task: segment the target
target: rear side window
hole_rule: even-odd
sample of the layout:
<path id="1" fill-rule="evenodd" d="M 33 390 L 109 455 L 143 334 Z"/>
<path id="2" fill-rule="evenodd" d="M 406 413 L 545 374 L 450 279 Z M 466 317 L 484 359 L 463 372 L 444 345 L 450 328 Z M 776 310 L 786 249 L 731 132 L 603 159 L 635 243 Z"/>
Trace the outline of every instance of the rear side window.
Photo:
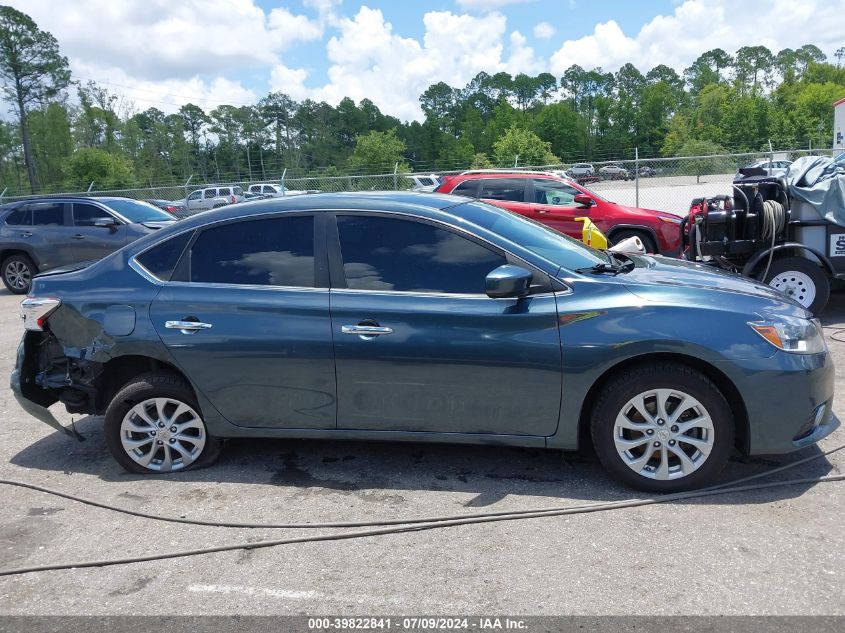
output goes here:
<path id="1" fill-rule="evenodd" d="M 221 196 L 230 196 L 231 194 L 231 189 L 229 188 L 220 188 L 218 191 L 218 195 Z"/>
<path id="2" fill-rule="evenodd" d="M 524 195 L 526 179 L 483 179 L 480 181 L 481 189 L 480 198 L 503 201 L 522 202 L 526 201 Z"/>
<path id="3" fill-rule="evenodd" d="M 210 199 L 216 197 L 216 190 L 212 189 L 206 189 L 203 194 L 205 199 Z"/>
<path id="4" fill-rule="evenodd" d="M 137 261 L 153 275 L 163 281 L 169 281 L 193 233 L 192 230 L 167 240 L 149 249 L 136 257 Z"/>
<path id="5" fill-rule="evenodd" d="M 457 195 L 474 198 L 477 197 L 478 184 L 478 180 L 466 180 L 453 189 L 452 194 Z"/>
<path id="6" fill-rule="evenodd" d="M 233 188 L 234 195 L 239 196 L 243 195 L 243 191 L 241 187 L 237 186 Z"/>
<path id="7" fill-rule="evenodd" d="M 23 226 L 29 226 L 32 222 L 32 216 L 28 205 L 25 205 L 20 208 L 13 211 L 6 217 L 6 225 Z"/>
<path id="8" fill-rule="evenodd" d="M 201 233 L 191 248 L 190 277 L 191 282 L 306 287 L 315 287 L 313 216 L 295 216 L 291 217 L 244 221 L 207 229 Z"/>
<path id="9" fill-rule="evenodd" d="M 485 277 L 494 269 L 506 263 L 504 256 L 462 236 L 429 224 L 399 219 L 368 216 L 339 216 L 337 219 L 344 271 L 348 287 L 352 289 L 441 293 L 480 294 L 485 293 Z"/>
<path id="10" fill-rule="evenodd" d="M 33 225 L 38 226 L 60 226 L 64 225 L 64 203 L 38 203 L 30 205 L 33 216 Z"/>
<path id="11" fill-rule="evenodd" d="M 75 226 L 94 226 L 97 219 L 111 218 L 111 215 L 107 212 L 94 205 L 86 203 L 73 203 L 73 217 Z"/>

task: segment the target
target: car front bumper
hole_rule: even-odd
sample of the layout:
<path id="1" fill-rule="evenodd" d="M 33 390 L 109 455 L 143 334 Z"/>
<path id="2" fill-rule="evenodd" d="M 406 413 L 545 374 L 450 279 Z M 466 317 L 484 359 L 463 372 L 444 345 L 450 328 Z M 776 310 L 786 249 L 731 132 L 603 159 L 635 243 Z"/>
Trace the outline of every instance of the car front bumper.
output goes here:
<path id="1" fill-rule="evenodd" d="M 719 363 L 719 367 L 734 384 L 742 395 L 748 421 L 745 450 L 752 455 L 788 453 L 813 444 L 830 434 L 840 426 L 840 421 L 833 412 L 834 384 L 835 372 L 832 360 L 828 353 L 812 355 L 793 354 L 779 351 L 770 358 L 741 360 Z"/>

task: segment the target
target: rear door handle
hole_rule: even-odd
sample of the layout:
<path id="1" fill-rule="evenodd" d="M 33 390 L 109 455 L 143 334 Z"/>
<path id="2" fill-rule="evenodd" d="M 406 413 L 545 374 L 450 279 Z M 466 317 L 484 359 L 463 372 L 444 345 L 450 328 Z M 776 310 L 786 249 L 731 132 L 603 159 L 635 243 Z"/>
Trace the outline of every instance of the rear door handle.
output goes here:
<path id="1" fill-rule="evenodd" d="M 343 325 L 341 328 L 342 333 L 347 334 L 357 334 L 363 339 L 368 340 L 378 336 L 393 333 L 393 328 L 388 327 L 369 325 Z"/>
<path id="2" fill-rule="evenodd" d="M 85 236 L 81 234 L 76 234 L 72 236 L 72 239 L 77 240 L 81 240 L 85 239 Z"/>
<path id="3" fill-rule="evenodd" d="M 165 328 L 170 329 L 176 329 L 185 334 L 191 334 L 201 330 L 212 328 L 212 324 L 196 321 L 182 320 L 165 321 Z"/>

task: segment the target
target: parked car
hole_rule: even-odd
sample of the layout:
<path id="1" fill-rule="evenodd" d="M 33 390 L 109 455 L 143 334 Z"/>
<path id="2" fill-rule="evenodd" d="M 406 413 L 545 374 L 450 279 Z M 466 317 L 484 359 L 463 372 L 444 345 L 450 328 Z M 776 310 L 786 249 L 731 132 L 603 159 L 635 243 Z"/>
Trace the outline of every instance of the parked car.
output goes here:
<path id="1" fill-rule="evenodd" d="M 642 240 L 647 252 L 674 255 L 680 253 L 680 218 L 670 213 L 624 206 L 609 201 L 579 184 L 551 173 L 499 170 L 477 170 L 446 178 L 436 191 L 486 200 L 551 227 L 579 240 L 584 225 L 575 218 L 587 215 L 613 244 L 636 235 Z"/>
<path id="2" fill-rule="evenodd" d="M 121 197 L 54 197 L 50 198 L 33 198 L 8 205 L 0 213 L 0 269 L 4 285 L 11 293 L 24 294 L 29 291 L 32 279 L 38 273 L 84 261 L 97 260 L 139 238 L 174 222 L 172 216 L 148 203 Z"/>
<path id="3" fill-rule="evenodd" d="M 750 164 L 737 171 L 735 176 L 735 180 L 741 178 L 743 170 L 758 170 L 762 169 L 765 173 L 775 176 L 785 176 L 792 161 L 786 160 L 777 160 L 761 159 Z"/>
<path id="4" fill-rule="evenodd" d="M 640 177 L 654 177 L 659 173 L 657 169 L 647 165 L 645 165 L 640 167 L 638 173 Z"/>
<path id="5" fill-rule="evenodd" d="M 609 165 L 605 165 L 599 169 L 599 174 L 603 179 L 618 180 L 628 180 L 630 177 L 629 171 L 618 165 L 613 164 Z"/>
<path id="6" fill-rule="evenodd" d="M 185 206 L 181 202 L 177 202 L 160 199 L 151 199 L 146 201 L 147 202 L 160 209 L 166 211 L 172 215 L 178 217 L 184 216 Z"/>
<path id="7" fill-rule="evenodd" d="M 578 163 L 573 165 L 567 171 L 574 177 L 587 176 L 591 176 L 595 174 L 595 169 L 593 165 L 588 163 Z"/>
<path id="8" fill-rule="evenodd" d="M 264 199 L 268 199 L 276 196 L 270 194 L 266 194 L 249 192 L 244 192 L 244 200 L 247 201 L 257 200 Z"/>
<path id="9" fill-rule="evenodd" d="M 184 201 L 184 205 L 188 212 L 194 213 L 244 201 L 243 192 L 241 186 L 219 186 L 215 187 L 209 187 L 192 192 Z"/>
<path id="10" fill-rule="evenodd" d="M 135 473 L 164 473 L 212 463 L 225 437 L 257 437 L 455 442 L 577 449 L 588 435 L 606 469 L 625 483 L 649 491 L 668 492 L 712 484 L 734 448 L 749 454 L 786 453 L 816 442 L 840 425 L 830 405 L 834 392 L 834 368 L 819 325 L 804 309 L 775 290 L 737 276 L 666 258 L 602 253 L 496 206 L 451 196 L 384 192 L 304 196 L 231 206 L 195 216 L 138 241 L 87 268 L 35 278 L 31 294 L 22 304 L 25 330 L 10 385 L 27 412 L 56 428 L 63 428 L 46 407 L 60 400 L 70 413 L 105 415 L 105 443 L 121 466 Z"/>
<path id="11" fill-rule="evenodd" d="M 270 197 L 281 197 L 298 195 L 302 195 L 309 192 L 303 190 L 298 190 L 288 189 L 278 184 L 264 183 L 250 185 L 246 191 L 251 194 L 258 194 Z"/>
<path id="12" fill-rule="evenodd" d="M 408 174 L 404 176 L 411 184 L 412 191 L 433 192 L 440 183 L 440 179 L 438 175 L 434 174 L 427 175 L 413 174 Z"/>

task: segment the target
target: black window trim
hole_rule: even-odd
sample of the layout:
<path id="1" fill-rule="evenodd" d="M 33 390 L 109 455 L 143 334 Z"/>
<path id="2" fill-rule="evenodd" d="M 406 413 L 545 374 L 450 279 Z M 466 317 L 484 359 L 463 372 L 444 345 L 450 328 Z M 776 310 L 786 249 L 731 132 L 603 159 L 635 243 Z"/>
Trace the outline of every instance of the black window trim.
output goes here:
<path id="1" fill-rule="evenodd" d="M 464 229 L 442 221 L 406 212 L 351 209 L 347 210 L 334 210 L 326 213 L 328 223 L 325 231 L 328 253 L 331 290 L 335 292 L 362 294 L 418 296 L 478 299 L 494 299 L 483 293 L 455 293 L 388 290 L 354 289 L 348 287 L 344 271 L 336 216 L 370 216 L 406 220 L 430 225 L 457 235 L 486 248 L 503 257 L 507 263 L 525 268 L 531 272 L 534 280 L 539 279 L 539 283 L 532 282 L 532 287 L 536 287 L 536 291 L 528 296 L 535 297 L 547 296 L 555 293 L 554 281 L 551 275 L 501 247 Z M 513 298 L 496 299 L 513 301 Z M 567 292 L 561 288 L 557 292 Z"/>
<path id="2" fill-rule="evenodd" d="M 533 185 L 529 185 L 530 178 L 522 177 L 518 177 L 511 175 L 497 175 L 493 177 L 478 178 L 479 184 L 476 190 L 476 197 L 482 200 L 494 200 L 498 202 L 503 202 L 519 204 L 530 204 L 531 198 L 528 193 L 533 193 Z M 485 198 L 480 194 L 483 190 L 482 182 L 497 181 L 503 180 L 523 180 L 523 201 L 504 200 L 489 198 Z"/>

